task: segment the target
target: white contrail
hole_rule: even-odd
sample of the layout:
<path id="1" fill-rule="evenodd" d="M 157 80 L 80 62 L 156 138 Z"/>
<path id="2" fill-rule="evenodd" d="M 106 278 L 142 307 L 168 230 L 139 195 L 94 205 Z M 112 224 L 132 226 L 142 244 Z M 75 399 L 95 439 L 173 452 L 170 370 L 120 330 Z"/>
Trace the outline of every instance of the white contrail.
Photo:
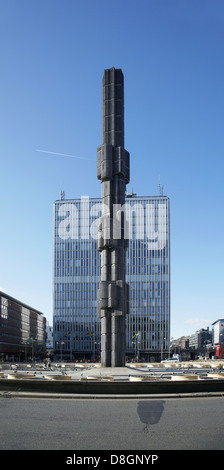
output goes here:
<path id="1" fill-rule="evenodd" d="M 79 159 L 93 161 L 93 160 L 88 158 L 76 156 L 68 154 L 54 152 L 40 149 L 36 149 L 37 152 L 45 153 L 55 155 L 69 157 Z"/>

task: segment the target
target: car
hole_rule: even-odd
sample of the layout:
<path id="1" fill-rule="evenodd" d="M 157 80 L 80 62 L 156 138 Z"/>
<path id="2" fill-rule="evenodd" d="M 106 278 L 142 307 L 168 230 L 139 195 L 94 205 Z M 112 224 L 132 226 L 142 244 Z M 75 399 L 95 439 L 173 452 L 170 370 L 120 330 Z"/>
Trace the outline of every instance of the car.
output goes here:
<path id="1" fill-rule="evenodd" d="M 160 362 L 164 363 L 168 363 L 167 362 L 171 363 L 175 363 L 180 362 L 179 358 L 174 357 L 167 359 L 166 359 Z"/>

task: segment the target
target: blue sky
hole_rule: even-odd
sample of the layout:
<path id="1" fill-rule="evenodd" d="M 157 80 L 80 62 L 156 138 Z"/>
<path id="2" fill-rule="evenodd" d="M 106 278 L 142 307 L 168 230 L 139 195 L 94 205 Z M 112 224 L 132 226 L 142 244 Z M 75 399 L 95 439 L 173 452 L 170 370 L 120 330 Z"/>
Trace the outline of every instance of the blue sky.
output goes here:
<path id="1" fill-rule="evenodd" d="M 223 178 L 224 172 L 224 96 L 223 92 L 224 74 L 224 0 L 81 0 L 0 0 L 0 58 L 1 62 L 0 113 L 0 216 L 1 223 L 0 264 L 0 287 L 9 294 L 42 311 L 52 324 L 53 202 L 60 197 L 60 191 L 64 190 L 67 199 L 84 196 L 101 197 L 101 186 L 96 176 L 96 149 L 102 142 L 101 105 L 102 79 L 104 69 L 112 67 L 122 68 L 125 80 L 125 146 L 131 156 L 131 181 L 128 187 L 139 195 L 159 195 L 158 181 L 164 186 L 164 194 L 170 197 L 171 213 L 171 335 L 175 337 L 191 333 L 224 316 L 223 268 L 224 264 Z M 77 156 L 83 158 L 73 158 L 39 152 L 38 149 Z"/>

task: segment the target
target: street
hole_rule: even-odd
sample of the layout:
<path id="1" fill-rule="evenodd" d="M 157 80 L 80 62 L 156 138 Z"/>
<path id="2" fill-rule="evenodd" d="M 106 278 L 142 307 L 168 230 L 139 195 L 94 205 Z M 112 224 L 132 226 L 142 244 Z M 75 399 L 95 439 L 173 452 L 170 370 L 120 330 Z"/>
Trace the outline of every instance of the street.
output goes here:
<path id="1" fill-rule="evenodd" d="M 145 449 L 158 450 L 224 450 L 224 397 L 189 398 L 147 399 L 118 399 L 81 399 L 10 398 L 6 396 L 0 398 L 0 414 L 1 418 L 0 437 L 0 449 L 11 450 L 111 450 L 141 450 Z"/>

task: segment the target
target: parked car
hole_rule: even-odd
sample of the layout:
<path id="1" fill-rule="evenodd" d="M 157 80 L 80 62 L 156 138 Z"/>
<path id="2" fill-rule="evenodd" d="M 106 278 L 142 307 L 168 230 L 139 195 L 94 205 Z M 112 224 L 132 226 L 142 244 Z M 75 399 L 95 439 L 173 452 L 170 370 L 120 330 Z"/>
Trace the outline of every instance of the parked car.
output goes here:
<path id="1" fill-rule="evenodd" d="M 180 359 L 176 357 L 171 357 L 173 358 L 166 359 L 160 362 L 164 363 L 168 363 L 166 362 L 173 363 L 171 362 L 175 363 L 180 362 Z"/>

